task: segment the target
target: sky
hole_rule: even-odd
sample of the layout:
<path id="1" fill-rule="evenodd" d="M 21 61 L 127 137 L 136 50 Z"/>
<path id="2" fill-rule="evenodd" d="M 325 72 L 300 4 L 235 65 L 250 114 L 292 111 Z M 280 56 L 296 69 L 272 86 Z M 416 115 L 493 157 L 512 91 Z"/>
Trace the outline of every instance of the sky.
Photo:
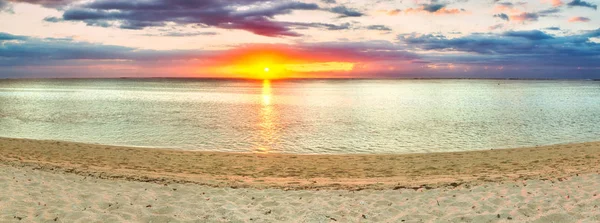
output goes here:
<path id="1" fill-rule="evenodd" d="M 521 1 L 473 0 L 312 0 L 300 1 L 278 0 L 111 0 L 0 0 L 0 78 L 51 78 L 74 77 L 83 78 L 114 77 L 212 77 L 269 79 L 282 78 L 543 78 L 600 79 L 600 0 L 543 0 Z"/>

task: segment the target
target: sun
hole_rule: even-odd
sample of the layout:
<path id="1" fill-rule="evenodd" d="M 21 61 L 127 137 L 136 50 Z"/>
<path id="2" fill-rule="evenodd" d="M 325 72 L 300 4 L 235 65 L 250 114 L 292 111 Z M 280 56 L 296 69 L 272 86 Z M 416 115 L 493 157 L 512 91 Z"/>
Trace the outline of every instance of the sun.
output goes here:
<path id="1" fill-rule="evenodd" d="M 264 70 L 264 72 L 268 73 L 270 70 L 270 68 L 269 67 L 265 67 Z"/>

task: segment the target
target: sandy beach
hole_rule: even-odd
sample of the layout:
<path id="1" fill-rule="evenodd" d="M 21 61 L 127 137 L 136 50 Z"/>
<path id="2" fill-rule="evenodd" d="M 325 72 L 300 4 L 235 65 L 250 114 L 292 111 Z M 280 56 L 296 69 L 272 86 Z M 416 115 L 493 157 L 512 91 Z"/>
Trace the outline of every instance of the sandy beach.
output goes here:
<path id="1" fill-rule="evenodd" d="M 600 143 L 595 142 L 512 149 L 502 149 L 468 152 L 395 155 L 313 155 L 189 152 L 160 149 L 135 148 L 40 140 L 0 138 L 0 187 L 5 190 L 0 195 L 0 221 L 17 222 L 40 222 L 49 221 L 66 222 L 121 221 L 146 222 L 338 222 L 509 222 L 598 222 L 600 217 Z"/>

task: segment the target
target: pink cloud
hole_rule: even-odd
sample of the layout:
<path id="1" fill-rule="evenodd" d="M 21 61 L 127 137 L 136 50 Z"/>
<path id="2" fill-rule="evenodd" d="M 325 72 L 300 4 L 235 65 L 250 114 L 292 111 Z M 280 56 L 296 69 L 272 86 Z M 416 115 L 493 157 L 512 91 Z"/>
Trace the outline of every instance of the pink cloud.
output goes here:
<path id="1" fill-rule="evenodd" d="M 512 15 L 509 16 L 511 21 L 520 22 L 533 21 L 537 21 L 539 16 L 537 14 L 533 13 L 529 13 L 523 12 L 523 13 Z"/>
<path id="2" fill-rule="evenodd" d="M 560 0 L 541 0 L 542 3 L 548 3 L 555 7 L 557 7 L 563 5 L 563 2 Z"/>
<path id="3" fill-rule="evenodd" d="M 499 12 L 510 13 L 515 14 L 523 12 L 521 9 L 517 8 L 518 7 L 524 8 L 524 6 L 528 3 L 523 2 L 515 3 L 515 4 L 508 2 L 504 2 L 506 3 L 500 3 L 495 6 L 493 10 L 494 13 L 501 13 Z"/>
<path id="4" fill-rule="evenodd" d="M 568 22 L 589 22 L 590 20 L 589 18 L 585 17 L 573 17 L 569 19 Z"/>

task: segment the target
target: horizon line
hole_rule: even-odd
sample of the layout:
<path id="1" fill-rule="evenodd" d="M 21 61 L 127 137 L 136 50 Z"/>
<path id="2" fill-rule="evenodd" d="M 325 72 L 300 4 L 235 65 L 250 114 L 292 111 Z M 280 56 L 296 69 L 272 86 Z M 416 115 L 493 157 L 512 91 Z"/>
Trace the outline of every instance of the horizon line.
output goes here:
<path id="1" fill-rule="evenodd" d="M 276 78 L 270 79 L 250 78 L 228 77 L 31 77 L 15 78 L 11 77 L 5 78 L 0 77 L 0 80 L 129 80 L 169 79 L 184 80 L 232 80 L 255 81 L 262 81 L 266 80 L 273 81 L 298 80 L 559 80 L 582 81 L 600 81 L 600 79 L 590 78 L 474 78 L 470 78 L 450 77 L 446 78 L 442 77 L 323 77 L 297 78 L 293 77 L 287 78 Z"/>

